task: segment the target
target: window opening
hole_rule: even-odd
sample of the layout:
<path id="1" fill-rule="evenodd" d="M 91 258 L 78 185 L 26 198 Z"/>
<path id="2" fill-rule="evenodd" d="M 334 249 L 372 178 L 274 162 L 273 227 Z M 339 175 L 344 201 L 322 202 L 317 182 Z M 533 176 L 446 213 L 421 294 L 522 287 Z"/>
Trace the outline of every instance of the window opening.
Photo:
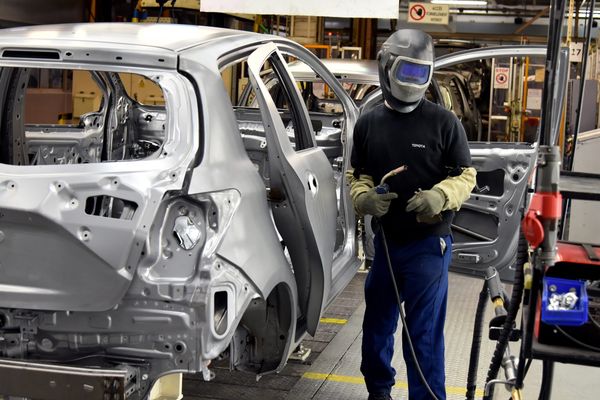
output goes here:
<path id="1" fill-rule="evenodd" d="M 167 111 L 160 87 L 148 78 L 140 75 L 99 71 L 37 68 L 2 68 L 0 72 L 0 77 L 8 82 L 0 95 L 7 99 L 0 110 L 0 163 L 16 165 L 50 165 L 92 163 L 143 159 L 159 155 L 166 133 Z M 142 82 L 148 92 L 156 93 L 155 101 L 147 101 L 134 82 Z"/>

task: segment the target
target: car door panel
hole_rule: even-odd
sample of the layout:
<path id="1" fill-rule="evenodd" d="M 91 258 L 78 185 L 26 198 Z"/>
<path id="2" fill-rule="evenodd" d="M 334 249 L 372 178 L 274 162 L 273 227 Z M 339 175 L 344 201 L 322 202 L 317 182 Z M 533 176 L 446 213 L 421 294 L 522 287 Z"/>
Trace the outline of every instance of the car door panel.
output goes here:
<path id="1" fill-rule="evenodd" d="M 269 159 L 270 181 L 270 196 L 274 218 L 278 230 L 289 252 L 298 288 L 299 306 L 302 319 L 298 324 L 305 325 L 306 331 L 314 335 L 321 313 L 323 305 L 328 298 L 331 284 L 331 273 L 336 227 L 336 216 L 337 212 L 335 186 L 331 165 L 323 151 L 314 145 L 314 135 L 312 138 L 313 146 L 303 150 L 297 151 L 293 148 L 276 106 L 260 76 L 262 66 L 268 61 L 282 74 L 282 82 L 287 85 L 297 102 L 301 103 L 297 88 L 277 48 L 272 44 L 264 44 L 248 57 L 249 77 L 255 91 L 265 124 L 266 145 Z M 300 104 L 304 122 L 309 121 L 306 109 Z"/>
<path id="2" fill-rule="evenodd" d="M 454 240 L 451 270 L 474 275 L 483 276 L 487 267 L 495 267 L 503 280 L 512 281 L 514 273 L 515 261 L 521 262 L 526 252 L 520 231 L 520 223 L 527 200 L 527 189 L 537 156 L 537 148 L 536 144 L 499 142 L 469 142 L 473 165 L 477 171 L 477 184 L 467 201 L 457 213 L 452 226 Z M 496 57 L 521 57 L 545 55 L 546 49 L 541 46 L 503 46 L 495 48 L 486 48 L 463 51 L 441 57 L 436 60 L 436 68 L 447 68 L 460 63 Z"/>
<path id="3" fill-rule="evenodd" d="M 512 280 L 514 260 L 517 255 L 520 237 L 519 228 L 527 191 L 528 182 L 535 164 L 537 153 L 536 146 L 529 144 L 471 142 L 470 146 L 473 165 L 477 170 L 477 184 L 470 197 L 457 213 L 453 222 L 452 229 L 454 240 L 451 270 L 469 273 L 482 276 L 487 268 L 491 266 L 497 269 L 504 280 Z"/>
<path id="4" fill-rule="evenodd" d="M 335 99 L 337 105 L 343 108 L 333 112 L 311 111 L 310 101 L 306 101 L 308 92 L 303 91 L 303 97 L 315 130 L 317 145 L 322 148 L 332 164 L 334 177 L 336 181 L 338 205 L 336 240 L 332 270 L 332 284 L 327 303 L 330 303 L 349 282 L 353 278 L 361 263 L 357 256 L 357 247 L 354 212 L 350 199 L 349 190 L 343 171 L 350 169 L 350 156 L 352 145 L 351 137 L 355 122 L 358 117 L 358 108 L 343 86 L 326 66 L 309 51 L 302 47 L 296 48 L 283 43 L 278 43 L 278 47 L 285 57 L 290 57 L 288 69 L 301 84 L 306 83 L 306 76 L 310 77 L 309 81 L 321 82 L 327 86 Z M 299 67 L 304 73 L 296 76 Z M 321 125 L 320 131 L 317 125 Z"/>

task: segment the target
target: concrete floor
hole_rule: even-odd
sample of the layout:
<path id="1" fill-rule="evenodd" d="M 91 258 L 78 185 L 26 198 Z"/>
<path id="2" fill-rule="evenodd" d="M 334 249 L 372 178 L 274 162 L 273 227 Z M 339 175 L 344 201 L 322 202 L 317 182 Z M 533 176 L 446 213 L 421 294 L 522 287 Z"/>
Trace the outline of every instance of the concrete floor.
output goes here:
<path id="1" fill-rule="evenodd" d="M 213 382 L 202 382 L 199 377 L 187 377 L 184 381 L 183 391 L 185 399 L 268 400 L 275 399 L 298 400 L 360 400 L 368 398 L 359 369 L 362 332 L 361 327 L 364 310 L 362 288 L 366 274 L 360 273 L 328 309 L 315 338 L 305 343 L 314 350 L 307 363 L 291 362 L 280 374 L 265 377 L 258 382 L 251 375 L 227 371 L 224 365 L 216 367 L 217 379 Z M 469 354 L 477 299 L 482 286 L 482 280 L 450 273 L 448 311 L 445 330 L 446 338 L 446 353 L 447 393 L 449 400 L 464 399 Z M 552 399 L 597 400 L 600 392 L 600 371 L 594 368 L 571 365 L 557 364 L 555 368 L 555 376 Z M 400 351 L 400 332 L 396 336 L 397 344 L 393 364 L 397 371 L 396 385 L 392 393 L 395 400 L 408 399 L 404 364 Z M 483 337 L 478 373 L 477 398 L 481 398 L 484 380 L 495 343 Z M 537 399 L 541 377 L 541 362 L 535 361 L 532 366 L 525 382 L 524 399 Z M 496 390 L 495 399 L 508 399 L 511 395 L 500 385 Z M 492 318 L 492 311 L 490 305 L 487 309 L 486 323 Z M 513 353 L 518 353 L 518 343 L 512 343 Z"/>

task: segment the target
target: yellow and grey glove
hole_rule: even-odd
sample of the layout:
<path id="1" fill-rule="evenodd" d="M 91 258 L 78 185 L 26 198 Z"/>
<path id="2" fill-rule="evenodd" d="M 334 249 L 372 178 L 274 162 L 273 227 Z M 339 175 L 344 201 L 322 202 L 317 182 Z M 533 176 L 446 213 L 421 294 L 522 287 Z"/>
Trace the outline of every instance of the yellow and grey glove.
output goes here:
<path id="1" fill-rule="evenodd" d="M 350 196 L 354 204 L 359 194 L 367 191 L 375 186 L 373 179 L 371 176 L 363 174 L 356 178 L 353 170 L 346 170 L 346 176 L 347 180 L 350 186 Z"/>
<path id="2" fill-rule="evenodd" d="M 446 202 L 445 194 L 439 189 L 434 186 L 431 190 L 419 191 L 408 200 L 406 208 L 406 212 L 416 212 L 418 218 L 424 217 L 427 218 L 431 218 L 441 213 Z"/>
<path id="3" fill-rule="evenodd" d="M 372 215 L 376 217 L 380 217 L 386 214 L 388 211 L 392 200 L 399 196 L 395 193 L 387 193 L 381 194 L 377 193 L 375 188 L 372 188 L 367 191 L 360 194 L 354 202 L 355 208 L 360 215 Z"/>
<path id="4" fill-rule="evenodd" d="M 408 200 L 406 211 L 415 211 L 417 214 L 417 221 L 424 223 L 436 223 L 441 221 L 441 212 L 448 210 L 458 211 L 463 203 L 468 199 L 472 190 L 476 183 L 476 171 L 473 167 L 463 168 L 460 175 L 448 177 L 444 180 L 433 186 L 431 190 L 420 191 Z"/>
<path id="5" fill-rule="evenodd" d="M 460 175 L 448 177 L 434 186 L 433 189 L 438 189 L 443 192 L 446 201 L 442 210 L 451 210 L 458 211 L 462 205 L 470 196 L 470 194 L 475 186 L 476 182 L 476 170 L 472 167 L 462 168 L 462 171 Z"/>
<path id="6" fill-rule="evenodd" d="M 355 212 L 360 216 L 368 215 L 368 214 L 380 217 L 388 212 L 391 200 L 392 200 L 398 197 L 396 193 L 377 194 L 374 188 L 375 186 L 372 176 L 366 175 L 360 175 L 358 179 L 354 175 L 352 170 L 348 170 L 346 174 L 347 179 L 351 187 L 350 192 L 351 197 L 354 207 Z"/>

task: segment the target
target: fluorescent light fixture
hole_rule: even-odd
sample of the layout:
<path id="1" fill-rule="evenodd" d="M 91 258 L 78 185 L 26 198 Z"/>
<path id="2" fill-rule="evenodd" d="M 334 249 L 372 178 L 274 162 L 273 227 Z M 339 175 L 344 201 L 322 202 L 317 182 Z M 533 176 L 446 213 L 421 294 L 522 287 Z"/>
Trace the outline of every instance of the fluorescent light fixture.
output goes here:
<path id="1" fill-rule="evenodd" d="M 580 11 L 578 15 L 580 19 L 581 18 L 588 18 L 590 14 L 589 11 Z M 593 13 L 593 17 L 596 18 L 600 18 L 600 11 L 594 11 Z M 576 15 L 574 12 L 573 14 L 574 18 Z"/>
<path id="2" fill-rule="evenodd" d="M 457 6 L 481 5 L 487 5 L 487 0 L 431 0 L 431 3 L 436 4 L 445 4 Z"/>

